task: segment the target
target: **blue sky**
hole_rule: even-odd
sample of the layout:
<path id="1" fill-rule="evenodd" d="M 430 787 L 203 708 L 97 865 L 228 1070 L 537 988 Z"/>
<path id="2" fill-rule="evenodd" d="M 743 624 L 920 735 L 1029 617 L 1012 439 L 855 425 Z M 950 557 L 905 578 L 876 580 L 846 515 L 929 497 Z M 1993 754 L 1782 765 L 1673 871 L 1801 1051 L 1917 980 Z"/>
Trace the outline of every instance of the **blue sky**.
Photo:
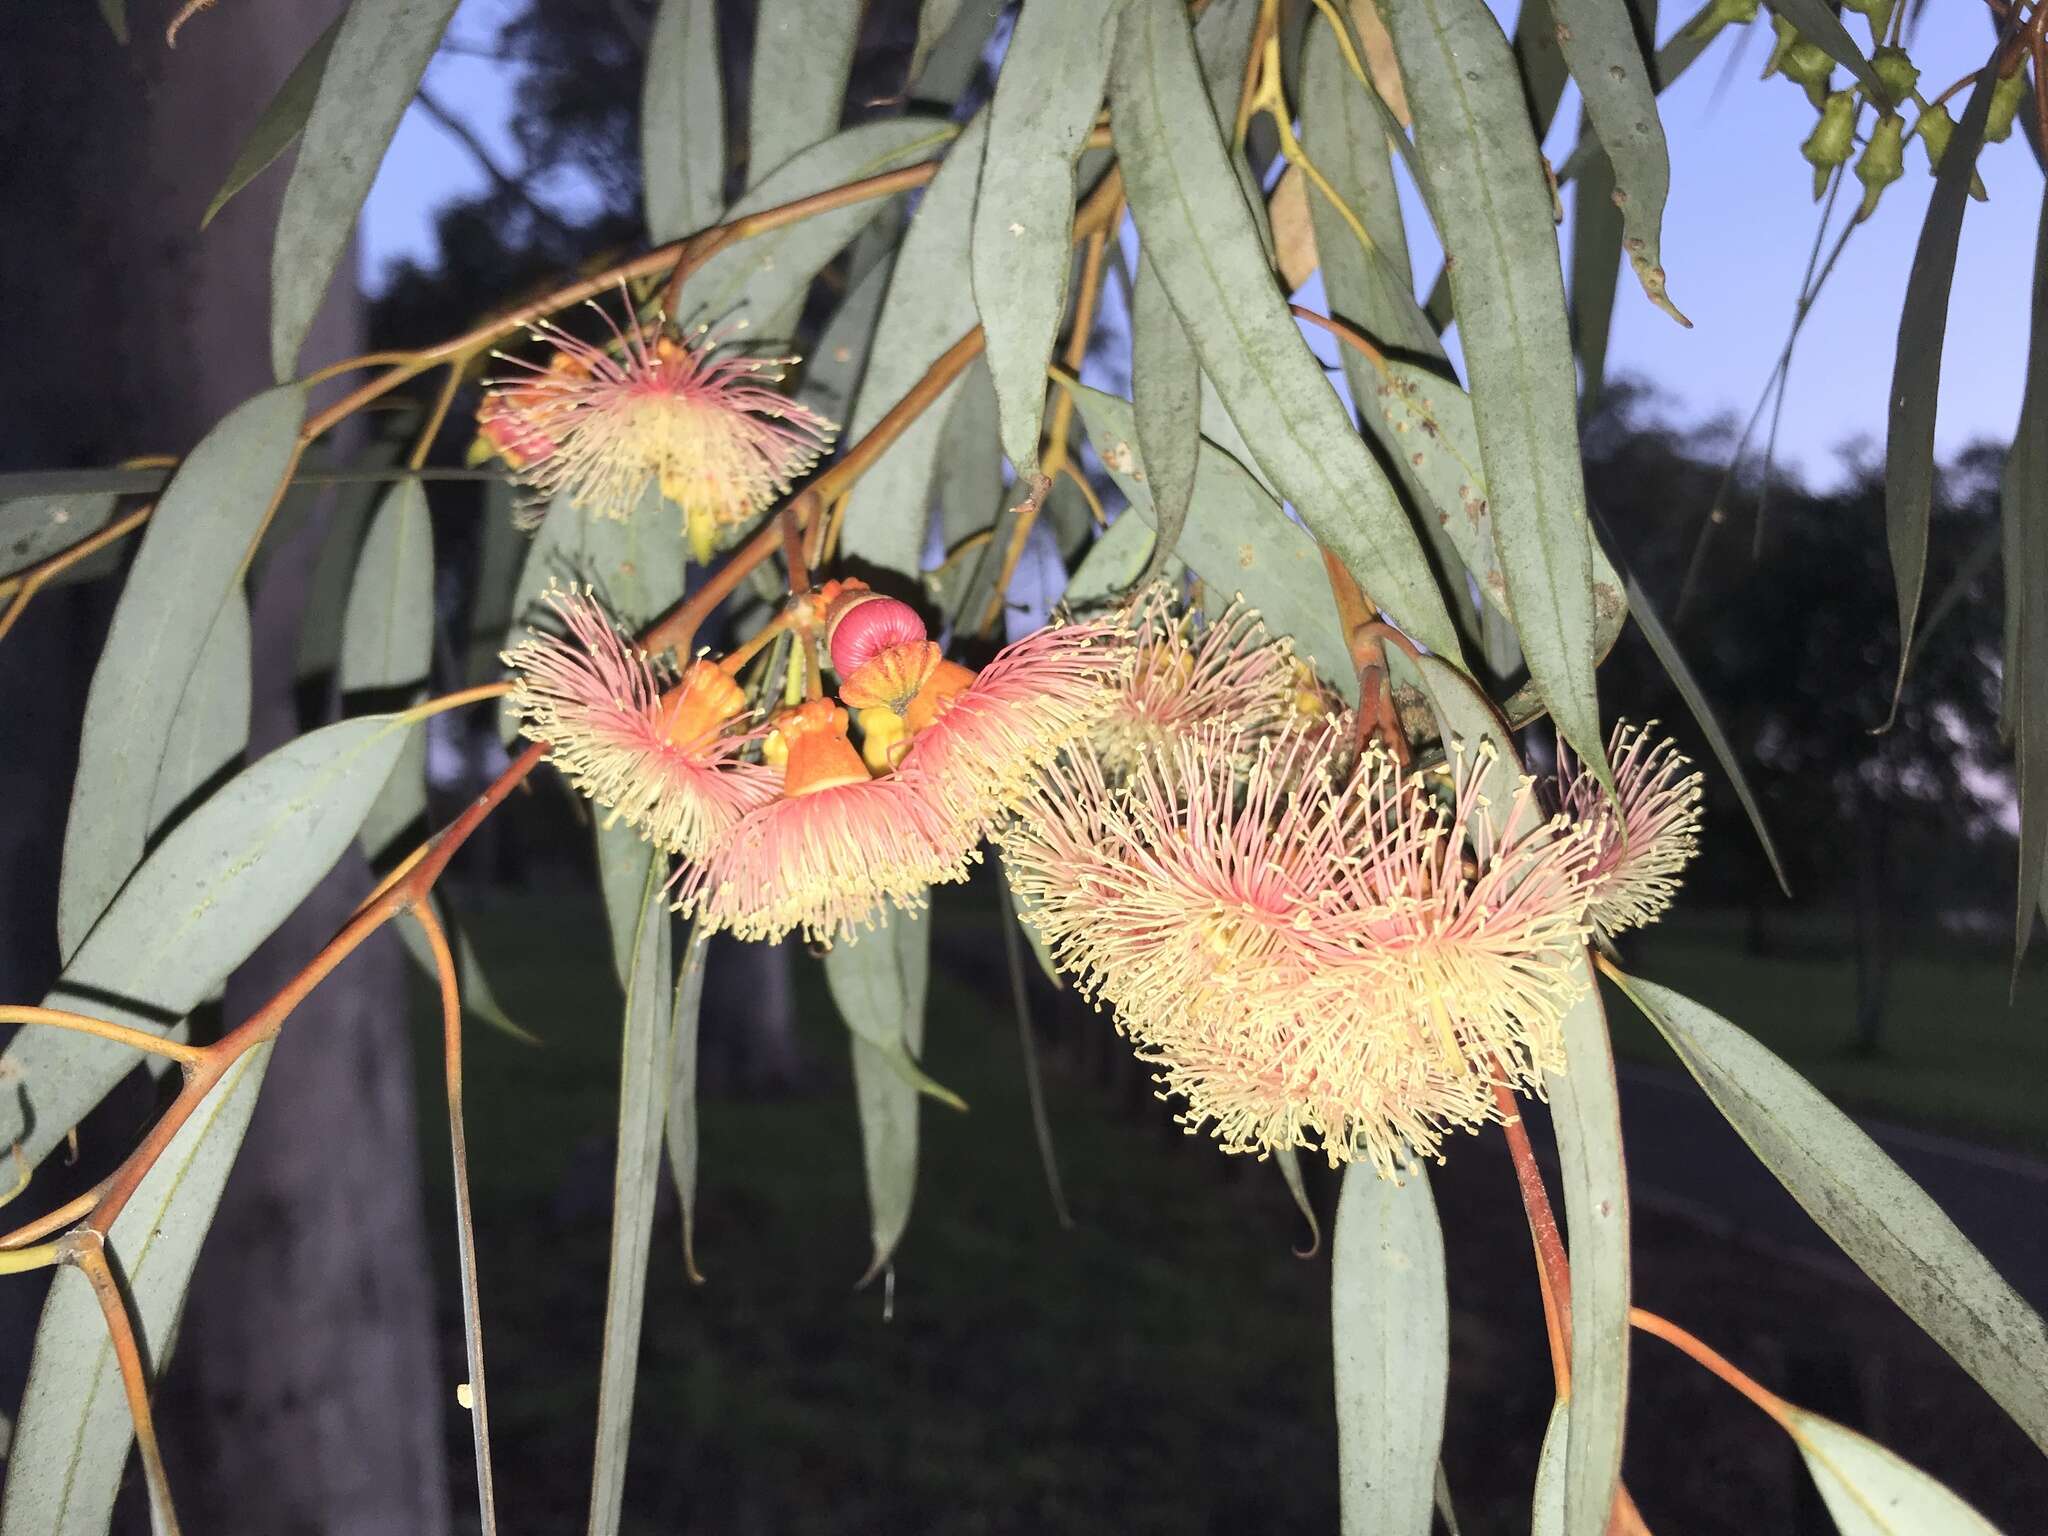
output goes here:
<path id="1" fill-rule="evenodd" d="M 1649 304 L 1627 272 L 1621 277 L 1609 369 L 1643 374 L 1670 396 L 1679 420 L 1700 420 L 1725 411 L 1746 418 L 1782 343 L 1818 218 L 1809 168 L 1797 151 L 1815 117 L 1801 90 L 1780 79 L 1757 81 L 1770 35 L 1760 20 L 1724 90 L 1715 91 L 1742 34 L 1727 32 L 1660 101 L 1673 161 L 1672 189 L 1662 232 L 1670 293 L 1695 324 L 1686 332 Z M 1888 191 L 1875 217 L 1855 235 L 1802 337 L 1784 413 L 1780 454 L 1818 484 L 1837 478 L 1837 446 L 1858 436 L 1882 440 L 1899 305 L 1932 181 L 1917 145 L 1908 149 L 1907 176 Z M 1987 151 L 1982 170 L 1992 201 L 1971 206 L 1964 228 L 1944 362 L 1938 448 L 1945 455 L 1976 437 L 2008 438 L 2014 425 L 2024 368 L 2027 286 L 2042 189 L 2040 174 L 2017 134 Z M 416 106 L 403 122 L 362 218 L 361 268 L 371 288 L 394 257 L 434 255 L 433 212 L 440 203 L 484 189 L 488 180 L 465 148 Z M 478 132 L 508 170 L 520 163 L 508 130 L 517 67 L 458 50 L 493 47 L 499 24 L 519 10 L 519 0 L 463 0 L 444 50 L 428 71 L 427 88 Z M 1970 14 L 1959 26 L 1923 28 L 1911 47 L 1929 95 L 1983 61 L 1991 33 Z M 1579 112 L 1569 93 L 1546 151 L 1560 163 L 1575 143 Z M 1419 214 L 1409 220 L 1420 282 L 1434 276 L 1437 256 Z M 564 213 L 575 213 L 580 188 L 551 185 L 541 193 Z M 1688 13 L 1674 10 L 1667 33 Z"/>

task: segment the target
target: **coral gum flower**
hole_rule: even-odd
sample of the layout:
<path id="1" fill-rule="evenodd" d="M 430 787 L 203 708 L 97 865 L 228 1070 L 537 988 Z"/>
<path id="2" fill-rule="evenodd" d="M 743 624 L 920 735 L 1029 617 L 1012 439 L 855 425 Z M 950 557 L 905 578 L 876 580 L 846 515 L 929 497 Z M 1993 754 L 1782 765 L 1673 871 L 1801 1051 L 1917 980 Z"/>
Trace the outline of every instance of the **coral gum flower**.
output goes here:
<path id="1" fill-rule="evenodd" d="M 502 656 L 516 676 L 512 696 L 526 737 L 549 744 L 551 759 L 579 790 L 666 852 L 699 859 L 750 811 L 775 797 L 779 776 L 772 770 L 737 758 L 753 733 L 731 730 L 744 708 L 744 696 L 713 663 L 697 661 L 665 697 L 655 662 L 624 640 L 588 593 L 550 591 L 546 601 L 567 627 L 567 637 L 538 633 Z"/>
<path id="2" fill-rule="evenodd" d="M 1257 612 L 1236 603 L 1214 620 L 1175 611 L 1179 606 L 1166 586 L 1153 586 L 1138 600 L 1129 620 L 1136 639 L 1131 671 L 1112 708 L 1090 731 L 1090 741 L 1114 777 L 1131 774 L 1148 750 L 1169 748 L 1176 738 L 1205 722 L 1220 721 L 1242 732 L 1247 741 L 1280 729 L 1297 716 L 1322 712 L 1323 699 L 1310 671 L 1294 658 L 1288 642 L 1271 638 Z"/>
<path id="3" fill-rule="evenodd" d="M 1593 888 L 1592 921 L 1606 936 L 1653 921 L 1670 905 L 1680 885 L 1679 875 L 1697 851 L 1701 818 L 1702 778 L 1669 739 L 1653 740 L 1654 720 L 1640 729 L 1618 722 L 1607 747 L 1617 786 L 1620 814 L 1595 777 L 1578 770 L 1561 741 L 1559 745 L 1559 789 L 1564 811 L 1583 826 L 1597 849 L 1589 876 Z"/>
<path id="4" fill-rule="evenodd" d="M 572 504 L 595 515 L 624 520 L 632 516 L 650 485 L 679 505 L 698 549 L 710 533 L 758 514 L 811 468 L 836 435 L 834 425 L 768 386 L 781 380 L 786 358 L 758 358 L 725 349 L 731 333 L 701 329 L 681 338 L 641 323 L 629 306 L 623 331 L 606 313 L 617 355 L 545 322 L 533 333 L 557 349 L 547 367 L 506 358 L 525 372 L 488 383 L 479 428 L 544 501 L 565 492 Z"/>
<path id="5" fill-rule="evenodd" d="M 943 661 L 908 707 L 907 721 L 914 733 L 897 773 L 927 796 L 935 812 L 971 842 L 978 842 L 1035 783 L 1038 773 L 1110 708 L 1120 674 L 1130 658 L 1120 630 L 1112 624 L 1072 624 L 1047 627 L 1005 648 L 964 686 L 958 680 L 967 670 Z M 927 688 L 936 695 L 918 707 Z"/>

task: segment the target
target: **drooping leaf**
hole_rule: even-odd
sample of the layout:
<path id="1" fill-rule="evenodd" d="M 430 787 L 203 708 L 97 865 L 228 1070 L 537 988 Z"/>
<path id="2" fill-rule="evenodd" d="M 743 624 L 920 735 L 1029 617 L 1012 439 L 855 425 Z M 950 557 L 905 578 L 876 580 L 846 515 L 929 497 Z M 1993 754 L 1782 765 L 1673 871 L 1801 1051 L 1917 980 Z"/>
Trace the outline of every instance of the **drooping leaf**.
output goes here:
<path id="1" fill-rule="evenodd" d="M 1302 70 L 1302 145 L 1344 206 L 1340 207 L 1312 186 L 1307 198 L 1330 313 L 1358 327 L 1384 348 L 1425 362 L 1443 359 L 1442 344 L 1415 301 L 1406 231 L 1391 163 L 1386 122 L 1371 91 L 1350 72 L 1334 30 L 1320 19 L 1311 23 L 1304 46 Z M 1355 398 L 1363 410 L 1371 385 L 1363 359 L 1347 348 L 1341 356 Z"/>
<path id="2" fill-rule="evenodd" d="M 359 555 L 344 614 L 339 662 L 340 685 L 344 693 L 393 689 L 416 689 L 425 683 L 431 659 L 433 632 L 433 545 L 426 494 L 417 479 L 399 481 L 385 495 L 374 516 Z"/>
<path id="3" fill-rule="evenodd" d="M 970 260 L 975 305 L 987 335 L 987 355 L 999 401 L 1004 450 L 1021 476 L 1036 475 L 1049 364 L 1069 292 L 1076 164 L 1104 94 L 1117 10 L 1112 0 L 1041 0 L 1021 13 L 1005 56 L 989 111 L 986 144 L 972 222 Z"/>
<path id="4" fill-rule="evenodd" d="M 305 397 L 293 387 L 258 395 L 229 414 L 186 458 L 145 529 L 89 689 L 57 897 L 59 953 L 70 958 L 141 858 L 153 788 L 183 689 L 271 507 L 293 458 Z"/>
<path id="5" fill-rule="evenodd" d="M 969 123 L 925 194 L 899 252 L 876 328 L 874 347 L 845 436 L 857 441 L 916 386 L 935 361 L 978 324 L 970 280 L 960 253 L 969 236 L 988 120 L 985 112 Z M 854 486 L 844 514 L 841 548 L 846 558 L 917 580 L 925 551 L 935 457 L 947 410 L 961 386 L 958 379 L 903 432 Z"/>
<path id="6" fill-rule="evenodd" d="M 1868 1438 L 1817 1414 L 1786 1404 L 1790 1431 L 1841 1536 L 2000 1536 L 1992 1524 L 1951 1490 Z"/>
<path id="7" fill-rule="evenodd" d="M 986 357 L 968 366 L 951 402 L 940 436 L 934 473 L 934 498 L 938 504 L 941 547 L 949 556 L 970 539 L 991 529 L 1006 502 L 997 395 Z"/>
<path id="8" fill-rule="evenodd" d="M 1556 36 L 1566 64 L 1581 90 L 1584 115 L 1604 151 L 1614 183 L 1609 196 L 1621 215 L 1624 248 L 1648 299 L 1683 324 L 1689 324 L 1668 298 L 1660 253 L 1661 220 L 1670 182 L 1669 155 L 1631 0 L 1547 0 L 1557 21 Z M 1642 6 L 1641 24 L 1646 32 L 1654 32 L 1656 0 L 1637 0 Z"/>
<path id="9" fill-rule="evenodd" d="M 589 1526 L 590 1536 L 615 1536 L 620 1528 L 652 1233 L 671 1083 L 671 916 L 663 896 L 661 866 L 651 862 L 642 886 L 627 963 L 613 1216 L 600 1371 L 595 1460 Z"/>
<path id="10" fill-rule="evenodd" d="M 1525 0 L 1518 10 L 1511 50 L 1527 103 L 1533 136 L 1541 143 L 1552 125 L 1570 74 L 1559 39 L 1560 22 L 1548 0 Z"/>
<path id="11" fill-rule="evenodd" d="M 829 137 L 839 126 L 863 7 L 819 3 L 809 0 L 761 0 L 757 17 L 749 101 L 748 183 L 756 185 L 800 151 Z"/>
<path id="12" fill-rule="evenodd" d="M 0 577 L 11 576 L 75 545 L 104 526 L 111 518 L 118 498 L 110 493 L 81 492 L 21 497 L 0 502 Z"/>
<path id="13" fill-rule="evenodd" d="M 1590 416 L 1603 392 L 1623 233 L 1620 213 L 1613 201 L 1615 186 L 1613 169 L 1582 114 L 1579 143 L 1592 151 L 1577 181 L 1572 213 L 1570 304 L 1572 338 L 1581 372 L 1581 417 Z"/>
<path id="14" fill-rule="evenodd" d="M 743 319 L 756 331 L 767 331 L 769 321 L 800 299 L 818 273 L 888 205 L 872 199 L 798 221 L 738 242 L 714 254 L 685 282 L 676 318 L 685 322 Z M 877 120 L 844 131 L 796 155 L 749 190 L 725 212 L 724 222 L 811 196 L 851 182 L 922 161 L 946 150 L 957 132 L 951 125 L 913 116 Z"/>
<path id="15" fill-rule="evenodd" d="M 149 801 L 148 835 L 154 837 L 198 795 L 238 763 L 248 743 L 250 725 L 252 638 L 248 606 L 239 591 L 230 592 L 220 608 L 177 705 Z"/>
<path id="16" fill-rule="evenodd" d="M 1401 1185 L 1383 1177 L 1369 1164 L 1353 1163 L 1345 1173 L 1332 1240 L 1331 1278 L 1341 1526 L 1344 1536 L 1430 1536 L 1435 1472 L 1442 1440 L 1449 1362 L 1449 1322 L 1441 1229 L 1426 1174 L 1416 1167 Z"/>
<path id="17" fill-rule="evenodd" d="M 923 1049 L 929 961 L 929 924 L 892 911 L 877 930 L 854 943 L 837 943 L 824 957 L 826 975 L 834 1000 L 849 1029 L 870 1209 L 873 1257 L 862 1284 L 886 1268 L 907 1226 L 915 1190 L 918 1150 L 919 1091 L 901 1067 Z"/>
<path id="18" fill-rule="evenodd" d="M 2029 362 L 2018 422 L 2001 485 L 2001 543 L 2007 551 L 2006 660 L 2017 761 L 2020 825 L 2014 971 L 2023 961 L 2038 912 L 2048 910 L 2048 196 L 2044 198 L 2035 259 Z"/>
<path id="19" fill-rule="evenodd" d="M 352 228 L 388 146 L 455 9 L 455 0 L 351 0 L 333 41 L 303 132 L 294 168 L 284 194 L 271 261 L 270 351 L 274 376 L 281 383 L 297 374 L 298 356 L 351 235 Z"/>
<path id="20" fill-rule="evenodd" d="M 132 1421 L 99 1302 L 83 1274 L 69 1268 L 58 1271 L 43 1309 L 0 1500 L 0 1536 L 104 1536 L 134 1438 Z M 273 1048 L 262 1043 L 241 1056 L 200 1104 L 151 1169 L 113 1225 L 107 1246 L 122 1278 L 144 1356 L 159 1378 L 167 1360 L 196 1260 L 253 1111 Z"/>
<path id="21" fill-rule="evenodd" d="M 923 0 L 909 73 L 912 99 L 953 107 L 982 67 L 984 51 L 993 29 L 1007 5 L 1007 0 Z"/>
<path id="22" fill-rule="evenodd" d="M 1072 572 L 1063 600 L 1077 609 L 1112 599 L 1130 589 L 1158 563 L 1153 554 L 1157 541 L 1152 522 L 1142 515 L 1119 517 L 1090 547 Z M 1166 570 L 1178 563 L 1168 556 Z"/>
<path id="23" fill-rule="evenodd" d="M 1394 492 L 1357 435 L 1278 292 L 1244 197 L 1228 185 L 1229 164 L 1198 64 L 1184 9 L 1173 0 L 1131 0 L 1122 13 L 1111 81 L 1112 125 L 1132 210 L 1146 252 L 1220 396 L 1263 467 L 1320 541 L 1338 555 L 1403 629 L 1440 654 L 1458 655 L 1457 636 L 1432 571 Z"/>
<path id="24" fill-rule="evenodd" d="M 1151 500 L 1150 521 L 1158 532 L 1145 574 L 1157 577 L 1174 557 L 1194 493 L 1200 446 L 1201 373 L 1199 359 L 1150 262 L 1141 254 L 1132 303 L 1132 388 L 1135 437 L 1142 450 Z"/>
<path id="25" fill-rule="evenodd" d="M 1904 686 L 1924 581 L 1934 482 L 1934 440 L 1942 355 L 1961 226 L 1997 75 L 1990 69 L 1983 70 L 1941 159 L 1909 274 L 1900 317 L 1886 437 L 1885 488 L 1886 525 L 1898 601 L 1900 663 L 1892 706 L 1893 713 Z M 1813 10 L 1827 10 L 1813 0 Z"/>
<path id="26" fill-rule="evenodd" d="M 1031 1013 L 1023 955 L 1026 946 L 1020 937 L 1022 927 L 1006 877 L 999 890 L 1003 897 L 1003 936 L 1021 1058 L 1034 1133 L 1051 1205 L 1062 1229 L 1071 1230 L 1074 1224 L 1065 1198 L 1040 1069 L 1037 1036 Z"/>
<path id="27" fill-rule="evenodd" d="M 1866 1133 L 1774 1054 L 1725 1018 L 1669 989 L 1635 977 L 1615 978 L 1665 1038 L 1727 1120 L 1827 1235 L 1990 1394 L 2037 1444 L 2048 1451 L 2048 1327 L 1930 1198 Z"/>
<path id="28" fill-rule="evenodd" d="M 385 482 L 367 478 L 338 485 L 329 503 L 300 618 L 294 676 L 299 683 L 328 678 L 338 671 L 343 620 L 369 521 L 386 490 Z M 384 473 L 394 462 L 400 445 L 389 438 L 364 451 L 352 468 L 367 473 Z"/>
<path id="29" fill-rule="evenodd" d="M 1231 457 L 1205 440 L 1198 455 L 1196 486 L 1179 542 L 1179 557 L 1219 593 L 1240 593 L 1261 613 L 1272 634 L 1292 636 L 1301 655 L 1319 664 L 1319 671 L 1348 698 L 1355 698 L 1356 680 L 1321 556 L 1311 535 L 1285 513 Z M 1151 523 L 1149 481 L 1134 441 L 1131 403 L 1084 386 L 1073 386 L 1074 397 L 1106 467 L 1136 514 Z"/>
<path id="30" fill-rule="evenodd" d="M 1541 1446 L 1532 1505 L 1531 1536 L 1565 1536 L 1565 1466 L 1569 1436 L 1570 1414 L 1566 1400 L 1558 1399 L 1553 1406 Z"/>
<path id="31" fill-rule="evenodd" d="M 225 205 L 281 155 L 300 134 L 310 114 L 326 64 L 343 19 L 338 15 L 309 47 L 280 86 L 242 144 L 222 184 L 202 215 L 200 226 L 204 230 Z"/>
<path id="32" fill-rule="evenodd" d="M 698 1054 L 706 961 L 710 937 L 693 926 L 685 942 L 672 1008 L 672 1033 L 669 1092 L 664 1131 L 671 1173 L 677 1190 L 681 1219 L 684 1269 L 692 1284 L 704 1281 L 695 1259 L 695 1224 L 699 1165 Z"/>
<path id="33" fill-rule="evenodd" d="M 1770 9 L 1795 26 L 1802 38 L 1818 45 L 1837 63 L 1850 70 L 1865 89 L 1882 98 L 1888 95 L 1870 60 L 1857 45 L 1834 7 L 1821 0 L 1771 0 Z M 1974 160 L 1974 152 L 1967 158 Z"/>
<path id="34" fill-rule="evenodd" d="M 1585 965 L 1587 989 L 1562 1021 L 1567 1069 L 1546 1079 L 1559 1155 L 1571 1268 L 1571 1410 L 1563 1472 L 1563 1531 L 1569 1536 L 1601 1536 L 1607 1525 L 1620 1475 L 1628 1389 L 1631 1302 L 1629 1195 L 1624 1162 L 1620 1110 L 1608 1024 L 1589 962 Z"/>
<path id="35" fill-rule="evenodd" d="M 857 280 L 825 326 L 808 361 L 798 395 L 807 406 L 834 422 L 844 422 L 850 411 L 866 369 L 876 323 L 893 268 L 893 253 L 871 266 Z"/>
<path id="36" fill-rule="evenodd" d="M 1609 780 L 1595 688 L 1596 647 L 1592 549 L 1577 436 L 1576 391 L 1550 201 L 1538 148 L 1520 101 L 1506 39 L 1484 0 L 1392 0 L 1384 7 L 1416 119 L 1416 145 L 1446 248 L 1502 574 L 1531 676 L 1564 737 L 1604 782 Z"/>
<path id="37" fill-rule="evenodd" d="M 393 717 L 366 716 L 329 726 L 289 742 L 237 775 L 172 828 L 127 882 L 68 963 L 46 1004 L 158 1032 L 202 1001 L 297 906 L 352 840 L 414 726 Z M 0 1098 L 0 1146 L 18 1140 L 31 1164 L 39 1162 L 136 1062 L 133 1051 L 95 1037 L 54 1030 L 24 1030 L 0 1054 L 11 1092 Z"/>
<path id="38" fill-rule="evenodd" d="M 715 0 L 661 0 L 649 38 L 641 105 L 640 138 L 648 232 L 654 244 L 666 243 L 716 223 L 724 198 L 726 160 L 723 82 Z"/>

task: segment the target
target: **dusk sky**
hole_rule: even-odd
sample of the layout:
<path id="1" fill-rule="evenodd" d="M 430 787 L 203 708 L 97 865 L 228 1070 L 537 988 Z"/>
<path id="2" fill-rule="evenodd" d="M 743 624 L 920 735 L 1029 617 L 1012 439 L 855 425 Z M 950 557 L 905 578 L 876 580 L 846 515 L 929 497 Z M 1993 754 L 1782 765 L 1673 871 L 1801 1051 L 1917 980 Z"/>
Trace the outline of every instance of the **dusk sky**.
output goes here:
<path id="1" fill-rule="evenodd" d="M 1797 152 L 1815 117 L 1801 90 L 1785 81 L 1756 79 L 1769 45 L 1768 20 L 1759 20 L 1747 40 L 1731 30 L 1660 99 L 1673 159 L 1673 185 L 1662 233 L 1670 293 L 1695 324 L 1689 333 L 1649 305 L 1628 272 L 1621 276 L 1609 371 L 1641 373 L 1666 393 L 1681 422 L 1730 411 L 1745 419 L 1780 349 L 1818 219 L 1808 166 Z M 1802 338 L 1784 414 L 1780 454 L 1818 483 L 1836 478 L 1836 447 L 1861 434 L 1881 441 L 1900 301 L 1932 180 L 1918 145 L 1908 146 L 1906 177 L 1888 191 L 1875 217 L 1853 237 Z M 2006 440 L 2013 429 L 2024 367 L 2027 285 L 2043 182 L 2018 134 L 1987 152 L 1981 167 L 1992 201 L 1971 205 L 1964 228 L 1945 358 L 1938 446 L 1945 455 L 1978 436 Z M 483 190 L 487 179 L 465 148 L 416 106 L 406 117 L 369 199 L 362 221 L 362 270 L 371 288 L 397 255 L 433 256 L 433 210 L 446 199 Z M 518 66 L 448 49 L 431 66 L 426 83 L 441 104 L 464 118 L 513 170 L 520 158 L 507 130 Z M 1948 27 L 1924 26 L 1911 46 L 1929 96 L 1983 60 L 1991 35 L 1972 13 Z M 459 49 L 493 49 L 499 23 L 518 11 L 518 0 L 464 0 L 449 35 Z M 1546 151 L 1560 164 L 1576 142 L 1580 112 L 1569 93 Z M 1420 283 L 1435 275 L 1437 253 L 1418 214 L 1409 223 Z M 537 194 L 567 215 L 589 194 L 572 184 L 542 187 Z M 1733 49 L 1742 59 L 1715 98 Z M 1690 13 L 1674 11 L 1664 24 L 1670 31 Z"/>

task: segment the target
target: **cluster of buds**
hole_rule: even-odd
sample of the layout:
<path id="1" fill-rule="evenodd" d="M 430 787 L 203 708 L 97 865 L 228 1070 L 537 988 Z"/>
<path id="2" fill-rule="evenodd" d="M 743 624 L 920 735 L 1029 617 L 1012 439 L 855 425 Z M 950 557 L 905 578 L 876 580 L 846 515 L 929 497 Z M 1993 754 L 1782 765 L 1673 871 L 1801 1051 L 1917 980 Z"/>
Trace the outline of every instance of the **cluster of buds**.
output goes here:
<path id="1" fill-rule="evenodd" d="M 1615 798 L 1565 759 L 1555 786 L 1516 773 L 1490 749 L 1453 746 L 1438 769 L 1412 774 L 1378 747 L 1357 753 L 1346 721 L 1326 706 L 1296 709 L 1284 693 L 1296 661 L 1239 610 L 1195 633 L 1153 611 L 1116 704 L 1051 767 L 997 835 L 1024 911 L 1054 959 L 1135 1043 L 1191 1131 L 1207 1128 L 1228 1152 L 1318 1147 L 1334 1164 L 1362 1159 L 1389 1177 L 1438 1150 L 1447 1131 L 1498 1116 L 1497 1086 L 1541 1093 L 1545 1074 L 1563 1069 L 1562 1017 L 1587 984 L 1587 939 L 1655 919 L 1696 845 L 1701 781 L 1667 745 L 1624 727 L 1614 736 Z"/>
<path id="2" fill-rule="evenodd" d="M 548 595 L 564 633 L 537 633 L 505 655 L 525 735 L 543 743 L 575 787 L 680 863 L 670 889 L 673 905 L 706 928 L 771 942 L 797 931 L 823 946 L 873 928 L 891 908 L 919 910 L 931 885 L 964 881 L 984 839 L 1044 766 L 1109 707 L 1130 649 L 1114 625 L 1062 625 L 1039 631 L 998 654 L 979 674 L 944 659 L 910 606 L 846 581 L 794 599 L 782 622 L 805 651 L 824 643 L 838 695 L 826 695 L 814 663 L 809 697 L 763 720 L 733 676 L 750 653 L 697 658 L 677 674 L 623 637 L 586 590 Z"/>

